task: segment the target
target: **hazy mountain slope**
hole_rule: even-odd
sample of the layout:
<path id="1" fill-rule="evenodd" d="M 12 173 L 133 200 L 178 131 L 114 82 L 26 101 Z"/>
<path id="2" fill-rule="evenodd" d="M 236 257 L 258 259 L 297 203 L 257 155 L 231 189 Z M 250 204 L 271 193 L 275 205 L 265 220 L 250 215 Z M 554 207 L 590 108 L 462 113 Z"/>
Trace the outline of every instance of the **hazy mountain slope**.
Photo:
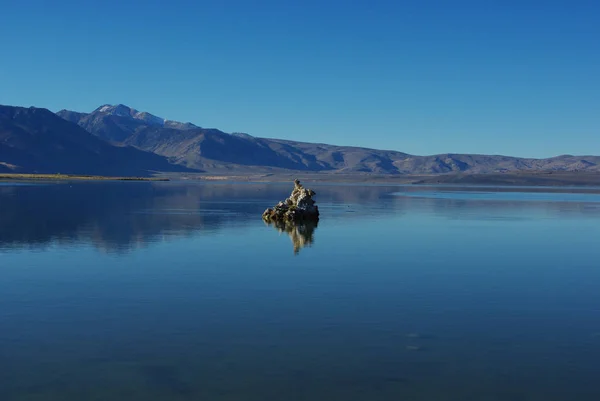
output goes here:
<path id="1" fill-rule="evenodd" d="M 444 154 L 428 156 L 416 156 L 396 151 L 332 145 L 255 137 L 245 134 L 227 134 L 216 129 L 204 129 L 188 123 L 170 122 L 123 105 L 111 106 L 106 104 L 88 114 L 62 110 L 58 114 L 64 118 L 77 123 L 91 133 L 113 143 L 129 145 L 170 158 L 173 162 L 192 168 L 207 170 L 236 170 L 249 171 L 280 169 L 323 172 L 388 174 L 438 174 L 464 172 L 477 174 L 520 171 L 600 171 L 600 156 L 562 156 L 546 159 L 515 158 L 506 156 L 465 154 Z"/>
<path id="2" fill-rule="evenodd" d="M 68 121 L 75 123 L 79 123 L 79 121 L 83 118 L 89 114 L 86 113 L 76 112 L 74 111 L 62 110 L 56 114 Z"/>
<path id="3" fill-rule="evenodd" d="M 148 175 L 153 171 L 182 171 L 183 167 L 172 165 L 163 157 L 130 147 L 120 147 L 114 146 L 92 135 L 77 125 L 59 117 L 47 109 L 0 106 L 0 165 L 2 169 L 17 172 L 56 173 L 116 175 Z"/>
<path id="4" fill-rule="evenodd" d="M 431 156 L 412 156 L 395 164 L 402 173 L 419 174 L 463 172 L 478 174 L 519 171 L 600 171 L 600 156 L 562 156 L 545 159 L 521 158 L 492 155 L 444 154 Z"/>
<path id="5" fill-rule="evenodd" d="M 394 161 L 401 160 L 409 156 L 405 153 L 394 151 L 378 150 L 366 148 L 309 143 L 293 141 L 272 139 L 261 139 L 269 144 L 270 148 L 277 152 L 285 154 L 302 154 L 304 158 L 312 160 L 316 164 L 324 166 L 328 169 L 346 173 L 357 172 L 384 173 L 399 173 L 398 169 L 394 165 Z"/>
<path id="6" fill-rule="evenodd" d="M 266 141 L 260 139 L 226 134 L 218 130 L 201 128 L 183 131 L 154 127 L 147 127 L 136 130 L 122 143 L 166 156 L 179 163 L 194 168 L 231 164 L 250 166 L 274 167 L 286 169 L 309 170 L 320 170 L 327 169 L 327 165 L 317 164 L 313 157 L 297 154 L 278 152 L 272 149 Z"/>

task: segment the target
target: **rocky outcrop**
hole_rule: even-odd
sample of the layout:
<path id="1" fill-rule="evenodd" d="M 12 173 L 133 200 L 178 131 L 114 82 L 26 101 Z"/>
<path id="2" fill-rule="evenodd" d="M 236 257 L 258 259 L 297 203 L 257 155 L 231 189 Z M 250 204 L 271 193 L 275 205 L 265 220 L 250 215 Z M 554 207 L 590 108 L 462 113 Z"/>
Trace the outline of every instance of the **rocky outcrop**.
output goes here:
<path id="1" fill-rule="evenodd" d="M 281 222 L 298 223 L 308 221 L 318 221 L 319 217 L 319 210 L 312 198 L 316 193 L 312 190 L 303 187 L 299 180 L 294 180 L 294 188 L 290 196 L 284 201 L 279 202 L 274 208 L 270 208 L 265 211 L 262 216 L 266 222 Z"/>

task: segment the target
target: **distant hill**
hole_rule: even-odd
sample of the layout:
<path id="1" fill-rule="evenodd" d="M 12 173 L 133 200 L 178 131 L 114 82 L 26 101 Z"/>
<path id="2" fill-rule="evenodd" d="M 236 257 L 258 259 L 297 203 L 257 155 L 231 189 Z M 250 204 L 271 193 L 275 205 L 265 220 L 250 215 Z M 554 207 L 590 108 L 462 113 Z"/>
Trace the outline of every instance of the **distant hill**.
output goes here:
<path id="1" fill-rule="evenodd" d="M 482 174 L 524 171 L 577 171 L 600 172 L 600 156 L 561 156 L 545 159 L 532 159 L 493 155 L 455 154 L 444 154 L 429 156 L 415 156 L 403 152 L 262 138 L 240 133 L 228 134 L 216 129 L 201 128 L 190 123 L 181 123 L 167 120 L 121 105 L 114 106 L 104 105 L 88 114 L 62 110 L 58 115 L 79 125 L 98 137 L 115 144 L 133 146 L 139 149 L 167 157 L 173 162 L 190 168 L 211 171 L 265 171 L 294 170 L 316 172 L 386 174 L 435 174 L 458 173 Z"/>
<path id="2" fill-rule="evenodd" d="M 0 106 L 0 172 L 58 173 L 130 176 L 147 176 L 156 171 L 185 171 L 185 167 L 173 165 L 164 157 L 127 146 L 115 146 L 91 134 L 76 124 L 59 117 L 47 109 Z M 75 120 L 79 118 L 76 113 L 70 113 L 69 117 Z"/>

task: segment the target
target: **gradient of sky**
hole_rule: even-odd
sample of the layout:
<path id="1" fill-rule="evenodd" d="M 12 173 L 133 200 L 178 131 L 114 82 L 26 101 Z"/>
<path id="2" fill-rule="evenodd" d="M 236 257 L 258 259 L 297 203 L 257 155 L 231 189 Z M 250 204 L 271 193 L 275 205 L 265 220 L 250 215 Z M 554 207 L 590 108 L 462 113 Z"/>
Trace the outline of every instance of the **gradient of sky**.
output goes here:
<path id="1" fill-rule="evenodd" d="M 563 154 L 600 154 L 600 1 L 543 1 L 459 1 L 325 1 L 150 1 L 8 0 L 2 3 L 0 15 L 0 104 L 90 111 L 102 104 L 123 104 L 167 118 L 260 136 L 399 150 L 413 154 L 456 153 L 478 153 L 541 157 Z"/>

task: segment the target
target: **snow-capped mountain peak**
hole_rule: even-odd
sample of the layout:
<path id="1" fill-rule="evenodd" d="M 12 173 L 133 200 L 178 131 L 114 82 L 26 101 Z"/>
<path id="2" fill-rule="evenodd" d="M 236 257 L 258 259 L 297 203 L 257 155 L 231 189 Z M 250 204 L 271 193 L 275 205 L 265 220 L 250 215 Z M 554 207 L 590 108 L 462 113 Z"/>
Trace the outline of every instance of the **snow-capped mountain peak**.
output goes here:
<path id="1" fill-rule="evenodd" d="M 182 130 L 198 128 L 196 125 L 189 123 L 180 123 L 182 122 L 168 120 L 154 115 L 147 112 L 141 112 L 122 104 L 114 105 L 106 104 L 98 108 L 93 112 L 122 117 L 127 117 L 144 122 L 149 125 L 153 125 Z"/>
<path id="2" fill-rule="evenodd" d="M 165 119 L 158 117 L 146 112 L 139 112 L 135 111 L 133 118 L 143 121 L 151 125 L 158 125 L 163 126 L 165 121 Z"/>
<path id="3" fill-rule="evenodd" d="M 190 129 L 199 128 L 199 127 L 189 122 L 182 123 L 182 122 L 175 121 L 169 120 L 164 120 L 164 127 L 182 130 L 186 130 Z"/>
<path id="4" fill-rule="evenodd" d="M 99 112 L 107 114 L 120 116 L 125 117 L 129 116 L 132 117 L 137 113 L 139 113 L 138 111 L 122 104 L 112 105 L 107 104 L 98 108 L 95 112 Z"/>

